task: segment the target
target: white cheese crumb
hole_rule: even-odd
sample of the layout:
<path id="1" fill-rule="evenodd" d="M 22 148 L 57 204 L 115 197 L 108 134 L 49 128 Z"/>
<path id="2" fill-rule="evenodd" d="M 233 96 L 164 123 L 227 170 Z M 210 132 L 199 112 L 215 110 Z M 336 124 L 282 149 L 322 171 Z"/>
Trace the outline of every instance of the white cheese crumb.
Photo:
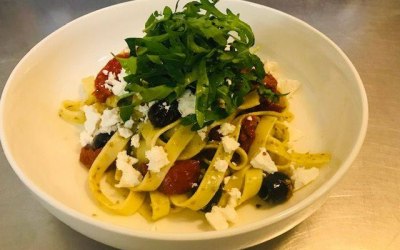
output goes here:
<path id="1" fill-rule="evenodd" d="M 227 221 L 223 215 L 218 209 L 214 209 L 215 205 L 210 212 L 206 213 L 205 216 L 210 225 L 216 230 L 223 230 L 228 228 L 229 226 L 228 222 Z"/>
<path id="2" fill-rule="evenodd" d="M 240 145 L 235 139 L 229 136 L 223 136 L 221 142 L 222 140 L 222 142 L 224 149 L 225 152 L 230 153 L 237 149 Z"/>
<path id="3" fill-rule="evenodd" d="M 177 99 L 178 103 L 178 109 L 182 116 L 183 117 L 184 117 L 190 114 L 194 114 L 195 112 L 195 108 L 196 96 L 191 93 L 192 92 L 188 90 L 184 92 L 184 93 L 181 97 Z"/>
<path id="4" fill-rule="evenodd" d="M 155 102 L 153 100 L 152 102 L 146 103 L 135 107 L 135 109 L 139 111 L 139 112 L 143 114 L 141 115 L 144 117 L 144 121 L 145 120 L 149 119 L 147 117 L 149 109 Z"/>
<path id="5" fill-rule="evenodd" d="M 131 146 L 135 147 L 133 148 L 138 148 L 140 145 L 140 138 L 139 134 L 136 134 L 132 136 L 131 141 Z"/>
<path id="6" fill-rule="evenodd" d="M 261 150 L 260 151 L 250 162 L 250 164 L 255 168 L 261 169 L 266 172 L 271 173 L 278 171 L 277 167 L 264 147 L 263 147 L 259 149 Z"/>
<path id="7" fill-rule="evenodd" d="M 318 177 L 319 173 L 319 169 L 314 167 L 308 169 L 301 167 L 293 169 L 292 168 L 293 173 L 291 177 L 291 178 L 294 182 L 294 190 L 297 190 L 313 181 Z"/>
<path id="8" fill-rule="evenodd" d="M 248 121 L 252 121 L 253 120 L 252 116 L 249 116 L 246 118 Z"/>
<path id="9" fill-rule="evenodd" d="M 80 133 L 80 143 L 82 147 L 87 146 L 85 145 L 91 144 L 93 140 L 93 136 L 85 130 Z"/>
<path id="10" fill-rule="evenodd" d="M 234 208 L 234 207 L 227 205 L 229 206 L 224 207 L 214 206 L 213 205 L 211 213 L 221 214 L 225 220 L 225 221 L 234 223 L 237 222 L 237 218 L 238 218 L 237 214 Z"/>
<path id="11" fill-rule="evenodd" d="M 288 94 L 287 97 L 291 97 L 295 91 L 299 89 L 300 85 L 300 82 L 296 80 L 292 80 L 288 79 L 286 80 L 282 80 L 278 81 L 278 83 L 277 87 L 280 93 L 285 94 L 289 93 Z"/>
<path id="12" fill-rule="evenodd" d="M 228 86 L 232 85 L 232 80 L 228 78 L 227 80 L 226 78 L 226 81 L 228 85 Z"/>
<path id="13" fill-rule="evenodd" d="M 225 177 L 223 181 L 225 186 L 226 185 L 228 185 L 226 184 L 230 181 L 231 177 L 232 176 L 229 176 Z"/>
<path id="14" fill-rule="evenodd" d="M 118 75 L 118 79 L 120 80 L 117 80 L 113 72 L 108 72 L 108 78 L 105 82 L 105 85 L 104 85 L 107 89 L 111 90 L 114 95 L 119 96 L 127 93 L 129 92 L 125 91 L 125 88 L 127 84 L 123 78 L 126 74 L 124 70 L 122 69 L 120 74 Z"/>
<path id="15" fill-rule="evenodd" d="M 114 83 L 112 87 L 112 91 L 114 95 L 119 96 L 123 95 L 124 94 L 128 93 L 129 92 L 125 91 L 125 88 L 127 84 L 128 83 L 124 82 L 115 81 L 112 83 Z"/>
<path id="16" fill-rule="evenodd" d="M 116 163 L 116 168 L 122 172 L 122 173 L 119 184 L 114 185 L 119 188 L 125 187 L 126 188 L 133 187 L 137 185 L 141 182 L 143 177 L 140 172 L 133 167 L 133 165 L 137 163 L 139 161 L 137 159 L 128 155 L 127 155 L 126 151 L 122 151 L 118 153 Z"/>
<path id="17" fill-rule="evenodd" d="M 229 204 L 225 207 L 213 206 L 211 212 L 205 214 L 206 219 L 209 223 L 214 229 L 219 230 L 227 229 L 229 226 L 228 222 L 234 223 L 237 222 L 238 216 L 236 211 L 234 207 L 236 204 Z"/>
<path id="18" fill-rule="evenodd" d="M 140 112 L 141 112 L 143 116 L 146 116 L 148 112 L 149 108 L 149 105 L 147 104 L 141 104 L 143 105 L 136 106 L 136 109 Z"/>
<path id="19" fill-rule="evenodd" d="M 197 130 L 197 132 L 201 139 L 201 140 L 205 141 L 204 140 L 206 137 L 207 133 L 206 133 L 208 128 L 206 127 L 201 128 L 203 129 Z"/>
<path id="20" fill-rule="evenodd" d="M 229 190 L 228 194 L 230 195 L 230 199 L 228 201 L 228 206 L 232 206 L 234 207 L 238 205 L 238 201 L 241 197 L 242 195 L 238 188 L 233 188 Z"/>
<path id="21" fill-rule="evenodd" d="M 124 79 L 125 76 L 127 76 L 126 72 L 124 68 L 123 67 L 118 75 L 118 78 L 120 82 L 125 82 L 126 83 Z"/>
<path id="22" fill-rule="evenodd" d="M 131 118 L 125 122 L 123 126 L 126 128 L 131 129 L 133 127 L 134 121 L 133 122 L 132 118 Z"/>
<path id="23" fill-rule="evenodd" d="M 85 119 L 84 126 L 85 129 L 89 135 L 93 135 L 94 132 L 96 128 L 97 124 L 100 119 L 101 115 L 97 112 L 95 108 L 92 106 L 90 106 L 86 105 L 82 107 L 83 112 L 84 110 L 86 121 Z"/>
<path id="24" fill-rule="evenodd" d="M 217 159 L 214 165 L 216 170 L 220 172 L 225 172 L 227 170 L 228 166 L 229 165 L 227 161 L 225 160 L 218 159 L 218 161 Z"/>
<path id="25" fill-rule="evenodd" d="M 233 132 L 234 132 L 234 131 L 236 127 L 233 125 L 229 123 L 224 123 L 219 127 L 221 128 L 217 131 L 222 135 L 225 136 Z"/>
<path id="26" fill-rule="evenodd" d="M 160 172 L 160 169 L 169 163 L 169 161 L 167 155 L 167 154 L 162 146 L 153 146 L 151 149 L 145 152 L 146 157 L 149 161 L 148 166 L 148 170 L 152 171 L 153 172 Z"/>
<path id="27" fill-rule="evenodd" d="M 162 104 L 166 110 L 167 111 L 169 111 L 170 107 L 171 106 L 166 103 L 168 102 L 163 102 Z"/>
<path id="28" fill-rule="evenodd" d="M 119 109 L 117 108 L 113 108 L 115 109 L 108 109 L 104 110 L 102 116 L 101 115 L 100 129 L 103 130 L 107 130 L 116 125 L 120 122 Z"/>
<path id="29" fill-rule="evenodd" d="M 118 133 L 121 134 L 119 135 L 125 138 L 130 138 L 128 137 L 132 136 L 133 132 L 129 129 L 124 127 L 119 127 L 118 129 Z"/>
<path id="30" fill-rule="evenodd" d="M 103 70 L 102 72 L 104 75 L 108 75 L 109 72 L 107 70 Z"/>
<path id="31" fill-rule="evenodd" d="M 198 186 L 198 184 L 196 183 L 192 183 L 191 187 L 194 188 Z"/>
<path id="32" fill-rule="evenodd" d="M 235 210 L 234 206 L 231 206 L 229 205 L 223 208 L 219 208 L 220 211 L 227 221 L 232 223 L 236 223 L 238 218 L 237 212 Z"/>

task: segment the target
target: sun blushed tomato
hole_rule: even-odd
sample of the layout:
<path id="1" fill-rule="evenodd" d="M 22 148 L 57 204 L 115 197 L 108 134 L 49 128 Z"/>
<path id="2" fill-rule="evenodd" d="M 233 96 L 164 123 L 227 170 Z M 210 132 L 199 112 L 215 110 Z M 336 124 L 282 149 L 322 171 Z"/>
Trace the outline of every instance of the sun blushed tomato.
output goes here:
<path id="1" fill-rule="evenodd" d="M 80 155 L 80 162 L 84 164 L 86 167 L 90 168 L 93 163 L 98 155 L 101 151 L 102 148 L 93 149 L 90 145 L 88 145 L 86 146 L 81 148 Z"/>
<path id="2" fill-rule="evenodd" d="M 161 192 L 167 195 L 180 194 L 186 193 L 186 192 L 190 191 L 194 183 L 197 183 L 200 175 L 200 161 L 196 160 L 185 160 L 181 161 L 178 161 L 171 167 L 160 186 L 158 189 Z"/>
<path id="3" fill-rule="evenodd" d="M 249 116 L 243 120 L 241 127 L 239 138 L 239 142 L 241 147 L 247 152 L 249 151 L 250 147 L 253 142 L 255 138 L 255 131 L 259 122 L 259 118 L 256 116 Z"/>
<path id="4" fill-rule="evenodd" d="M 274 93 L 278 93 L 277 88 L 278 83 L 275 77 L 271 74 L 266 74 L 263 80 L 264 85 L 268 88 L 272 90 Z"/>

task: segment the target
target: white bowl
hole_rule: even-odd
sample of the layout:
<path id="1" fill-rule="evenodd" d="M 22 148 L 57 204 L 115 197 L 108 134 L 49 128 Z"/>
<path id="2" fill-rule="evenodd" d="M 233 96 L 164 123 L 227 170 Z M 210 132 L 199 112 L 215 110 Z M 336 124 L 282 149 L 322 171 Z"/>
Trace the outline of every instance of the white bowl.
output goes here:
<path id="1" fill-rule="evenodd" d="M 238 210 L 241 221 L 226 231 L 211 231 L 200 215 L 189 212 L 170 216 L 155 223 L 149 223 L 138 215 L 123 217 L 108 214 L 100 210 L 89 194 L 87 186 L 87 171 L 78 162 L 79 148 L 78 135 L 80 129 L 61 120 L 57 114 L 60 103 L 63 99 L 79 98 L 80 81 L 83 77 L 96 74 L 109 58 L 111 52 L 117 53 L 126 46 L 123 39 L 140 35 L 147 17 L 155 10 L 160 10 L 167 4 L 174 8 L 175 0 L 137 0 L 96 11 L 67 24 L 40 42 L 24 57 L 11 74 L 2 94 L 0 114 L 2 145 L 7 158 L 18 176 L 48 210 L 66 224 L 90 238 L 118 248 L 131 249 L 153 249 L 160 246 L 167 249 L 204 249 L 216 245 L 220 249 L 244 248 L 270 239 L 292 228 L 314 212 L 323 202 L 331 189 L 348 169 L 359 151 L 366 132 L 368 111 L 366 95 L 360 77 L 351 62 L 337 46 L 321 33 L 305 23 L 291 16 L 267 7 L 242 1 L 232 0 L 221 1 L 218 5 L 220 9 L 230 8 L 253 27 L 260 57 L 279 62 L 281 70 L 288 77 L 299 80 L 302 84 L 301 89 L 293 96 L 291 108 L 296 116 L 294 124 L 304 135 L 296 147 L 301 150 L 330 152 L 333 156 L 331 163 L 324 167 L 318 179 L 310 185 L 298 192 L 285 204 L 267 209 L 257 209 L 249 203 Z"/>

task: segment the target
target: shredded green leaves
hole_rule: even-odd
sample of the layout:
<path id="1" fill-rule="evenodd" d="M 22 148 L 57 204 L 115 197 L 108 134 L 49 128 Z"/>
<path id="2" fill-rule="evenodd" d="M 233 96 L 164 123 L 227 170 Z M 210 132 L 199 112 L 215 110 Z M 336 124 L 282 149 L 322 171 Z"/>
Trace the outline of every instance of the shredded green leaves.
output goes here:
<path id="1" fill-rule="evenodd" d="M 184 117 L 182 123 L 200 128 L 214 121 L 229 116 L 243 101 L 243 97 L 251 91 L 257 83 L 262 82 L 265 72 L 260 58 L 248 51 L 255 43 L 254 35 L 249 25 L 242 21 L 237 14 L 232 13 L 229 9 L 224 14 L 215 7 L 217 0 L 201 0 L 187 3 L 181 11 L 172 11 L 169 7 L 165 7 L 162 13 L 156 11 L 150 16 L 145 24 L 145 36 L 141 38 L 126 38 L 130 51 L 130 57 L 126 59 L 119 59 L 122 66 L 128 74 L 124 79 L 128 84 L 125 90 L 141 94 L 140 102 L 145 103 L 155 100 L 165 99 L 170 102 L 178 98 L 188 89 L 192 90 L 195 94 L 196 98 L 195 114 Z M 128 117 L 131 105 L 138 105 L 137 99 L 133 100 L 131 95 L 127 95 L 119 105 L 124 112 L 124 118 Z M 264 88 L 258 92 L 267 96 L 272 95 Z"/>

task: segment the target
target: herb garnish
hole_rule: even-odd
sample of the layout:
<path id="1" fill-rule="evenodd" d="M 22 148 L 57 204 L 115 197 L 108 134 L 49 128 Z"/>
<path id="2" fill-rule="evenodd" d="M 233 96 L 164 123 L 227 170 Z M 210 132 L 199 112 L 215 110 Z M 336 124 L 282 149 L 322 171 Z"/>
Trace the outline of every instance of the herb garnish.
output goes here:
<path id="1" fill-rule="evenodd" d="M 180 97 L 186 89 L 191 89 L 196 94 L 196 113 L 183 118 L 182 123 L 198 129 L 216 120 L 222 119 L 232 113 L 243 101 L 243 97 L 258 85 L 263 87 L 258 92 L 267 97 L 272 96 L 274 101 L 277 96 L 272 94 L 261 83 L 265 75 L 263 64 L 258 56 L 251 53 L 250 49 L 255 43 L 254 35 L 249 25 L 241 20 L 238 15 L 227 9 L 225 15 L 214 6 L 219 0 L 201 0 L 187 3 L 181 11 L 172 11 L 169 7 L 165 7 L 162 13 L 156 11 L 150 16 L 145 24 L 145 36 L 141 38 L 126 38 L 130 51 L 130 58 L 120 60 L 122 66 L 129 75 L 124 78 L 128 84 L 126 88 L 129 92 L 119 103 L 124 119 L 129 118 L 129 112 L 133 106 L 155 100 L 166 99 L 169 103 Z M 140 93 L 141 99 L 133 98 L 135 93 Z"/>

